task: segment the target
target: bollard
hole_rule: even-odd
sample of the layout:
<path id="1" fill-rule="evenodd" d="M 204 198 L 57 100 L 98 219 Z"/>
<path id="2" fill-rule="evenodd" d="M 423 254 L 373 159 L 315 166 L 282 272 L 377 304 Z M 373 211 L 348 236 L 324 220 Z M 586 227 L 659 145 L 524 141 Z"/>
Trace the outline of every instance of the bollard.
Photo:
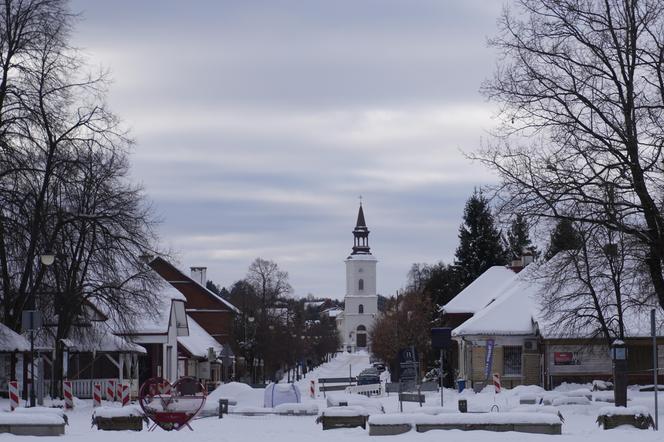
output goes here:
<path id="1" fill-rule="evenodd" d="M 467 413 L 467 400 L 465 399 L 459 399 L 458 402 L 458 408 L 459 412 L 463 413 Z"/>
<path id="2" fill-rule="evenodd" d="M 130 394 L 129 396 L 130 390 L 130 386 L 128 382 L 124 382 L 121 384 L 122 388 L 121 399 L 123 407 L 129 405 L 130 401 Z"/>
<path id="3" fill-rule="evenodd" d="M 501 391 L 501 383 L 500 376 L 498 373 L 494 373 L 493 376 L 493 381 L 495 392 L 496 393 L 500 393 Z"/>
<path id="4" fill-rule="evenodd" d="M 106 400 L 111 402 L 115 400 L 115 384 L 114 380 L 107 380 L 106 393 Z"/>
<path id="5" fill-rule="evenodd" d="M 10 406 L 10 410 L 12 411 L 19 407 L 19 394 L 18 381 L 9 381 L 9 390 Z"/>
<path id="6" fill-rule="evenodd" d="M 315 398 L 316 397 L 315 390 L 315 380 L 311 380 L 310 383 L 310 396 L 311 398 Z"/>
<path id="7" fill-rule="evenodd" d="M 223 418 L 223 413 L 228 414 L 229 399 L 219 399 L 219 406 L 218 417 L 219 419 Z"/>
<path id="8" fill-rule="evenodd" d="M 64 382 L 63 380 L 63 388 L 65 404 L 65 408 L 68 409 L 73 409 L 74 407 L 73 397 L 72 386 L 72 382 L 70 381 L 65 380 Z"/>
<path id="9" fill-rule="evenodd" d="M 93 387 L 93 407 L 97 407 L 101 406 L 102 396 L 102 386 L 100 382 L 94 382 Z"/>

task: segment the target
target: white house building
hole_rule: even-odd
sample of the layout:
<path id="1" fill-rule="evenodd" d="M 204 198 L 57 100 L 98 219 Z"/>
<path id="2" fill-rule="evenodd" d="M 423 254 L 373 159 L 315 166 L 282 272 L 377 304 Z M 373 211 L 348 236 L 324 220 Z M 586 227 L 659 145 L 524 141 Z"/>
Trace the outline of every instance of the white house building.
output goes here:
<path id="1" fill-rule="evenodd" d="M 354 244 L 351 255 L 345 260 L 346 268 L 346 287 L 344 312 L 337 316 L 337 324 L 341 337 L 343 349 L 352 352 L 364 349 L 370 346 L 368 335 L 377 315 L 376 270 L 377 259 L 371 254 L 368 241 L 369 231 L 366 224 L 362 206 L 360 204 L 356 225 L 353 231 L 354 239 Z"/>

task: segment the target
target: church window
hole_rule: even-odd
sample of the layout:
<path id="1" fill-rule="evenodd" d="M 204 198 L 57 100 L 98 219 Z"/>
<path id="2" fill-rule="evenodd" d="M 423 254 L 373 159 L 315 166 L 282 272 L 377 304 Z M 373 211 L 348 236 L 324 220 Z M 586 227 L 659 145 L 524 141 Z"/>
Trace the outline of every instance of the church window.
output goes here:
<path id="1" fill-rule="evenodd" d="M 357 327 L 357 331 L 360 332 L 366 331 L 366 327 L 364 325 L 360 325 Z"/>
<path id="2" fill-rule="evenodd" d="M 360 290 L 364 290 L 364 281 L 363 279 L 359 279 L 358 284 L 358 289 Z"/>
<path id="3" fill-rule="evenodd" d="M 363 314 L 364 312 L 364 307 L 361 303 L 358 308 L 358 312 L 359 314 Z"/>

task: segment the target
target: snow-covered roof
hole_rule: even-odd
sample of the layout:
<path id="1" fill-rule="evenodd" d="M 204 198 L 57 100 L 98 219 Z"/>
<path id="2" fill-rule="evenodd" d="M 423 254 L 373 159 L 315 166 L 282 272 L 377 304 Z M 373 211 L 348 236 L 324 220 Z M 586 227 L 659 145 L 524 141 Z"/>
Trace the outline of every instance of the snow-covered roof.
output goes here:
<path id="1" fill-rule="evenodd" d="M 556 290 L 556 296 L 563 297 L 567 294 L 575 294 L 582 291 L 581 282 L 572 275 L 561 285 L 552 286 L 549 281 L 553 274 L 558 279 L 565 270 L 561 266 L 562 256 L 556 256 L 547 262 L 530 264 L 519 273 L 496 294 L 492 301 L 452 331 L 453 336 L 476 335 L 529 335 L 538 333 L 546 339 L 565 338 L 590 338 L 597 329 L 597 324 L 590 321 L 587 327 L 582 327 L 572 330 L 552 315 L 547 314 L 542 308 L 547 291 Z M 655 306 L 641 304 L 632 304 L 624 308 L 623 315 L 626 337 L 650 337 L 650 309 Z M 656 325 L 658 336 L 664 335 L 664 314 L 656 307 Z M 566 301 L 567 305 L 563 308 L 571 309 L 580 308 L 572 301 Z M 579 296 L 570 296 L 571 300 L 579 299 Z M 630 286 L 628 289 L 634 290 L 639 288 Z"/>
<path id="2" fill-rule="evenodd" d="M 456 336 L 463 335 L 528 335 L 534 333 L 533 314 L 536 310 L 535 297 L 540 286 L 530 278 L 537 268 L 537 264 L 531 264 L 516 275 L 512 271 L 513 277 L 509 282 L 501 286 L 503 290 L 493 291 L 493 300 L 480 310 L 472 317 L 453 330 L 452 334 Z"/>
<path id="3" fill-rule="evenodd" d="M 326 315 L 329 317 L 334 318 L 338 316 L 343 313 L 343 309 L 336 307 L 322 311 L 321 314 Z"/>
<path id="4" fill-rule="evenodd" d="M 217 355 L 223 350 L 223 346 L 202 327 L 187 314 L 187 321 L 189 329 L 189 336 L 181 336 L 177 338 L 179 344 L 183 346 L 190 354 L 197 357 L 206 358 L 208 354 L 208 348 L 212 347 Z"/>
<path id="5" fill-rule="evenodd" d="M 27 339 L 12 330 L 4 324 L 0 323 L 0 352 L 22 352 L 30 350 L 30 344 Z"/>
<path id="6" fill-rule="evenodd" d="M 236 313 L 240 313 L 240 310 L 228 301 L 226 300 L 222 297 L 213 292 L 206 287 L 194 280 L 191 280 L 195 283 L 201 287 L 211 295 L 222 302 L 224 304 L 232 311 Z"/>
<path id="7" fill-rule="evenodd" d="M 517 275 L 513 270 L 503 266 L 493 266 L 483 273 L 442 308 L 445 313 L 476 313 L 487 305 L 500 294 L 503 290 Z"/>
<path id="8" fill-rule="evenodd" d="M 180 303 L 182 306 L 186 301 L 186 297 L 178 290 L 169 284 L 165 284 L 149 310 L 147 311 L 145 315 L 136 319 L 133 325 L 131 334 L 161 334 L 167 332 L 171 316 L 171 309 L 174 302 Z"/>
<path id="9" fill-rule="evenodd" d="M 73 333 L 69 338 L 61 340 L 68 347 L 70 351 L 85 352 L 90 352 L 94 351 L 103 352 L 123 352 L 146 353 L 145 348 L 122 337 L 114 335 L 106 323 L 94 323 L 89 327 L 85 327 L 85 330 L 81 330 L 77 333 Z"/>

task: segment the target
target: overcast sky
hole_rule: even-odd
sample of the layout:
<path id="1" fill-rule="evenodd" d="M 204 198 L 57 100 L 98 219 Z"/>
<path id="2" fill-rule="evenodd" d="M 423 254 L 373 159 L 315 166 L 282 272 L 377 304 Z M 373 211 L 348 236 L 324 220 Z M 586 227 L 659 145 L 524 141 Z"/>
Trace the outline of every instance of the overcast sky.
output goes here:
<path id="1" fill-rule="evenodd" d="M 343 298 L 345 286 L 344 258 L 350 253 L 359 195 L 362 195 L 372 251 L 378 259 L 378 292 L 388 296 L 404 285 L 412 262 L 450 261 L 454 254 L 464 203 L 475 187 L 489 183 L 493 178 L 482 166 L 468 162 L 461 153 L 476 150 L 494 124 L 494 110 L 478 92 L 481 83 L 495 68 L 495 53 L 486 46 L 486 38 L 494 34 L 502 0 L 472 0 L 194 1 L 76 0 L 70 5 L 83 15 L 73 35 L 74 43 L 85 50 L 94 63 L 110 69 L 114 81 L 108 97 L 112 109 L 126 122 L 137 142 L 132 157 L 134 179 L 142 183 L 163 221 L 159 230 L 165 245 L 177 251 L 180 267 L 208 266 L 208 278 L 227 287 L 244 276 L 251 261 L 258 256 L 276 261 L 288 273 L 297 296 L 314 295 Z"/>

